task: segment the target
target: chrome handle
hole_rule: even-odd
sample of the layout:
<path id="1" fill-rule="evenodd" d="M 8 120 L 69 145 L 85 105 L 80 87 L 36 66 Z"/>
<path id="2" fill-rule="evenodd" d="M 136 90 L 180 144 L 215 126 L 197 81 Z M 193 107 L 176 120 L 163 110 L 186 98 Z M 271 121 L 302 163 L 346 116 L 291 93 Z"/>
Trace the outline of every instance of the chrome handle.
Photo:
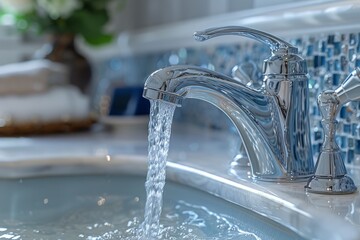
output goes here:
<path id="1" fill-rule="evenodd" d="M 344 81 L 335 91 L 336 96 L 340 103 L 342 105 L 350 101 L 353 101 L 360 100 L 360 69 L 358 66 Z"/>
<path id="2" fill-rule="evenodd" d="M 360 99 L 360 68 L 356 68 L 337 89 L 324 91 L 318 97 L 318 104 L 320 112 L 322 116 L 322 123 L 324 131 L 324 141 L 317 161 L 315 174 L 309 180 L 305 188 L 308 192 L 330 194 L 347 194 L 355 192 L 357 189 L 352 179 L 348 176 L 344 162 L 341 156 L 341 152 L 336 142 L 335 137 L 338 122 L 336 118 L 342 106 L 348 102 Z"/>
<path id="3" fill-rule="evenodd" d="M 214 37 L 226 35 L 232 35 L 241 36 L 253 39 L 263 43 L 267 45 L 272 51 L 274 53 L 285 50 L 287 53 L 294 54 L 298 54 L 298 49 L 289 43 L 279 38 L 265 32 L 264 32 L 250 28 L 238 26 L 225 26 L 227 27 L 210 28 L 206 30 L 202 31 L 198 31 L 194 33 L 194 38 L 199 41 L 204 41 Z"/>

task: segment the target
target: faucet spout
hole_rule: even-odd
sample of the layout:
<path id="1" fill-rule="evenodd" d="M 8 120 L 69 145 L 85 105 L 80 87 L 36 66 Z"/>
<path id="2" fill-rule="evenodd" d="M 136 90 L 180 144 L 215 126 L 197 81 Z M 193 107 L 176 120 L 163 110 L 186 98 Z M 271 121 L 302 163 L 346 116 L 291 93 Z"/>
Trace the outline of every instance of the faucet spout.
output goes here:
<path id="1" fill-rule="evenodd" d="M 266 181 L 289 181 L 307 179 L 312 174 L 314 169 L 310 142 L 307 97 L 307 77 L 301 76 L 287 77 L 285 81 L 273 76 L 265 77 L 262 89 L 253 89 L 230 77 L 213 71 L 193 66 L 171 66 L 157 71 L 150 75 L 146 81 L 143 94 L 144 98 L 166 101 L 181 106 L 183 100 L 189 98 L 203 100 L 217 107 L 229 117 L 235 126 L 242 140 L 249 159 L 254 178 Z"/>

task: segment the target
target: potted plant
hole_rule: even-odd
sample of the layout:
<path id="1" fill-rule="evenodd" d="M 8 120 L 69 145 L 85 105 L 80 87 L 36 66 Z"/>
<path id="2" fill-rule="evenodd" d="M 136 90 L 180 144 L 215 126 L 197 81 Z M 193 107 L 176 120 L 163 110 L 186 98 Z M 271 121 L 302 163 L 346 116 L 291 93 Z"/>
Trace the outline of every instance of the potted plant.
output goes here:
<path id="1" fill-rule="evenodd" d="M 70 71 L 70 83 L 79 87 L 84 93 L 90 83 L 91 73 L 90 65 L 84 56 L 78 52 L 74 43 L 75 37 L 80 36 L 90 45 L 96 46 L 108 43 L 112 41 L 113 35 L 107 31 L 106 26 L 110 19 L 110 15 L 109 11 L 111 4 L 116 4 L 121 8 L 123 1 L 117 0 L 23 0 L 0 0 L 1 8 L 0 12 L 3 19 L 12 21 L 14 26 L 21 31 L 30 31 L 48 35 L 49 42 L 37 53 L 37 57 L 41 57 L 66 64 Z"/>

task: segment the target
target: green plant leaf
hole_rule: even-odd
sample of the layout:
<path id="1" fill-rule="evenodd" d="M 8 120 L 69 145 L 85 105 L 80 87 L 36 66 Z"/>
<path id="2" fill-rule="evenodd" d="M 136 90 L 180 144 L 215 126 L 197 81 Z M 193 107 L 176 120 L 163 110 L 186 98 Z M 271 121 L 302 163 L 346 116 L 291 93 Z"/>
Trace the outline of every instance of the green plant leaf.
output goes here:
<path id="1" fill-rule="evenodd" d="M 123 7 L 123 5 L 126 0 L 81 0 L 83 5 L 82 9 L 75 10 L 70 17 L 54 19 L 49 16 L 46 11 L 36 8 L 32 11 L 21 15 L 14 15 L 15 23 L 15 27 L 22 31 L 34 30 L 39 33 L 69 33 L 82 36 L 86 42 L 92 45 L 99 45 L 108 43 L 113 40 L 113 36 L 105 31 L 105 26 L 110 19 L 108 12 L 107 13 L 109 7 L 115 7 L 112 5 L 107 5 L 111 2 L 116 4 L 114 5 L 118 7 Z M 9 14 L 0 9 L 0 17 L 6 14 Z M 37 3 L 33 0 L 35 5 Z M 0 22 L 1 24 L 1 17 Z"/>
<path id="2" fill-rule="evenodd" d="M 82 36 L 87 43 L 94 46 L 98 46 L 103 45 L 109 43 L 113 41 L 113 36 L 109 34 L 101 34 L 94 38 L 88 36 L 82 35 Z"/>
<path id="3" fill-rule="evenodd" d="M 105 25 L 109 20 L 109 17 L 105 9 L 101 9 L 96 11 L 96 13 L 86 10 L 80 10 L 75 12 L 72 17 L 68 19 L 69 24 L 69 28 L 71 29 L 73 33 L 77 33 L 81 35 L 89 44 L 97 45 L 104 44 L 110 42 L 112 38 L 110 34 L 106 34 L 103 29 Z"/>
<path id="4" fill-rule="evenodd" d="M 94 9 L 104 9 L 108 6 L 106 5 L 111 1 L 107 0 L 85 0 L 84 2 L 90 6 Z"/>

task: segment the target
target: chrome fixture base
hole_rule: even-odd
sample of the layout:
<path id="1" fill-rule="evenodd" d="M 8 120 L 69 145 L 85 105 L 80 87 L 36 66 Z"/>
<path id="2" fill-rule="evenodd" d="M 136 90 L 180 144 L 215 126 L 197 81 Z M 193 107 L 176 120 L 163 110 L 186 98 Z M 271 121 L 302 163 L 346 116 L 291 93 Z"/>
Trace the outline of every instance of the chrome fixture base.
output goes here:
<path id="1" fill-rule="evenodd" d="M 245 168 L 247 167 L 251 167 L 249 159 L 246 153 L 246 150 L 244 145 L 241 141 L 238 153 L 235 155 L 231 163 L 230 164 L 230 168 L 234 170 L 235 171 L 239 169 Z"/>
<path id="2" fill-rule="evenodd" d="M 335 178 L 327 177 L 322 177 L 312 176 L 305 187 L 306 192 L 310 193 L 325 194 L 338 195 L 345 194 L 349 194 L 353 193 L 357 191 L 357 187 L 355 185 L 353 181 L 349 176 L 345 175 L 340 177 Z"/>
<path id="3" fill-rule="evenodd" d="M 347 194 L 354 193 L 357 189 L 352 179 L 346 175 L 347 171 L 338 146 L 335 140 L 335 136 L 338 122 L 336 117 L 340 110 L 341 106 L 347 102 L 360 99 L 360 69 L 356 68 L 349 76 L 337 89 L 325 91 L 318 96 L 318 104 L 320 112 L 322 116 L 322 123 L 324 131 L 324 140 L 318 159 L 314 176 L 310 178 L 305 188 L 306 192 L 326 194 Z"/>
<path id="4" fill-rule="evenodd" d="M 248 167 L 250 167 L 250 164 L 249 159 L 246 154 L 245 156 L 243 153 L 239 153 L 234 157 L 232 163 L 231 161 L 230 167 L 235 170 L 239 168 Z"/>

